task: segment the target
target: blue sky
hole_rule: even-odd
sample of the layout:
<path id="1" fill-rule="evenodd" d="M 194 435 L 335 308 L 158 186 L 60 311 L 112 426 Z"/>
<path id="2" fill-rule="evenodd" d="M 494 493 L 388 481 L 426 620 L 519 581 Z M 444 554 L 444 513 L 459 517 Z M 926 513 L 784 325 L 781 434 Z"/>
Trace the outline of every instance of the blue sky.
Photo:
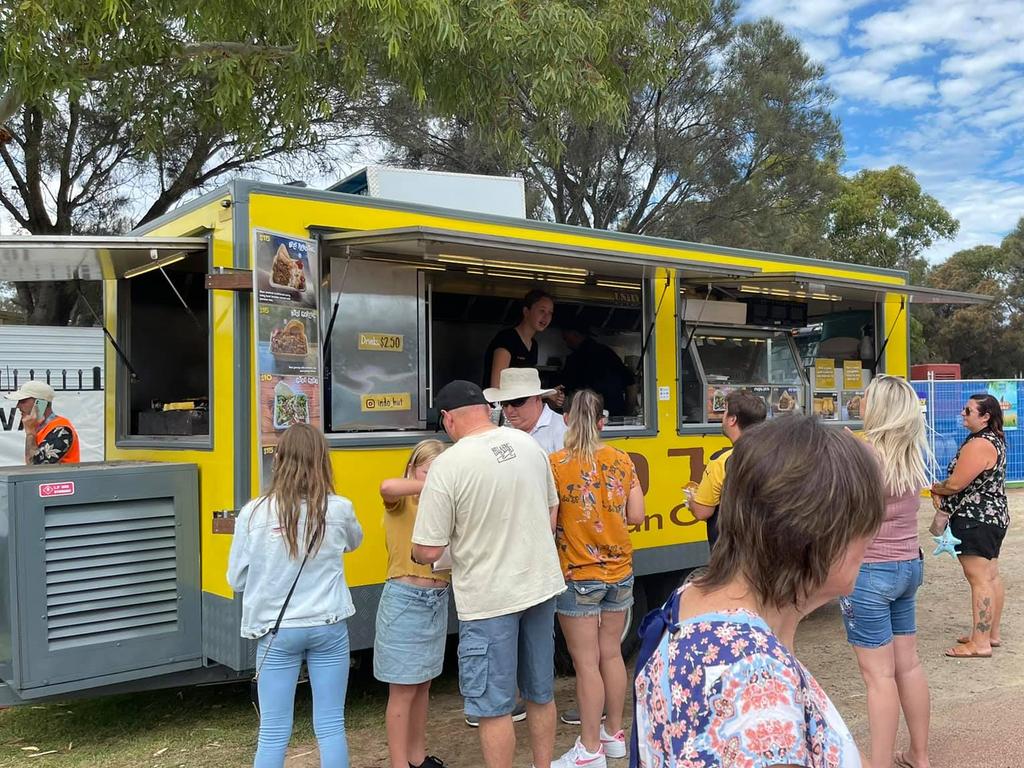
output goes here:
<path id="1" fill-rule="evenodd" d="M 770 16 L 780 21 L 801 41 L 810 57 L 825 67 L 827 81 L 838 96 L 833 108 L 842 125 L 846 146 L 845 172 L 902 164 L 913 170 L 926 192 L 934 195 L 961 223 L 957 240 L 936 245 L 926 254 L 931 261 L 941 260 L 957 250 L 980 244 L 997 244 L 1024 214 L 1024 0 L 895 0 L 887 3 L 862 0 L 740 0 L 743 18 Z"/>

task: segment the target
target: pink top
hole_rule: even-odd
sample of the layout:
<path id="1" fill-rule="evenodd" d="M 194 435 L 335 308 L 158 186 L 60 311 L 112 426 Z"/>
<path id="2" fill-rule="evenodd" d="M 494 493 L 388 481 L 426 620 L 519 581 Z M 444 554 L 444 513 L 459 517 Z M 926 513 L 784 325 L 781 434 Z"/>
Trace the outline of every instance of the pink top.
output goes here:
<path id="1" fill-rule="evenodd" d="M 916 559 L 919 555 L 918 530 L 918 518 L 920 489 L 900 496 L 886 495 L 886 509 L 885 518 L 881 527 L 865 553 L 864 562 L 889 562 Z"/>

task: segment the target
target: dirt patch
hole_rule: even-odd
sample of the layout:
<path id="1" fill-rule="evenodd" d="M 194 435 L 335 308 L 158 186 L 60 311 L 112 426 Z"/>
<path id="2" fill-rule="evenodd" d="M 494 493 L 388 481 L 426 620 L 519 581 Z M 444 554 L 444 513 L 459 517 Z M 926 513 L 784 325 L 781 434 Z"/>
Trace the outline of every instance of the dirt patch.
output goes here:
<path id="1" fill-rule="evenodd" d="M 1009 767 L 1024 765 L 1024 737 L 1008 724 L 1024 722 L 1024 618 L 1019 599 L 1024 582 L 1024 492 L 1010 492 L 1011 516 L 1014 520 L 1003 547 L 1001 566 L 1008 596 L 1002 631 L 1005 644 L 990 660 L 953 660 L 941 654 L 970 623 L 969 589 L 959 564 L 946 556 L 934 557 L 926 546 L 926 574 L 918 605 L 918 633 L 921 656 L 929 678 L 933 705 L 932 728 L 933 765 L 937 768 Z M 836 703 L 862 748 L 869 746 L 865 690 L 852 651 L 846 642 L 837 604 L 821 608 L 801 624 L 797 636 L 797 653 Z M 431 703 L 430 749 L 456 768 L 482 765 L 477 732 L 465 725 L 451 663 Z M 349 730 L 353 768 L 374 768 L 388 765 L 382 723 Z M 290 766 L 314 768 L 319 765 L 313 744 L 297 745 Z M 560 677 L 555 690 L 560 709 L 574 704 L 574 680 Z M 516 725 L 518 740 L 516 766 L 530 767 L 526 723 Z M 569 747 L 577 734 L 577 728 L 559 723 L 556 756 Z M 921 504 L 921 542 L 932 545 L 926 529 L 931 518 L 930 503 Z M 905 743 L 905 729 L 901 729 L 901 743 Z"/>

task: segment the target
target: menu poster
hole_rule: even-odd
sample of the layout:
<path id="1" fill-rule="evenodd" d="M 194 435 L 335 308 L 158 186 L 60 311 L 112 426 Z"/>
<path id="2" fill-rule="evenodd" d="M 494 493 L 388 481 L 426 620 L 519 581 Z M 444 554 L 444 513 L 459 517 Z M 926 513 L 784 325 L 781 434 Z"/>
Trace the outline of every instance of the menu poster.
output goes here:
<path id="1" fill-rule="evenodd" d="M 721 422 L 724 418 L 726 407 L 726 397 L 733 391 L 734 387 L 713 385 L 707 387 L 707 417 L 709 422 Z"/>
<path id="2" fill-rule="evenodd" d="M 860 390 L 864 388 L 863 379 L 863 371 L 861 362 L 858 360 L 847 360 L 843 362 L 843 388 L 847 390 Z"/>
<path id="3" fill-rule="evenodd" d="M 838 392 L 814 392 L 813 397 L 813 413 L 823 419 L 828 420 L 836 420 L 839 418 L 838 397 Z"/>
<path id="4" fill-rule="evenodd" d="M 988 381 L 987 390 L 1000 404 L 1003 416 L 1003 430 L 1016 430 L 1018 426 L 1018 397 L 1017 382 L 1013 380 Z"/>
<path id="5" fill-rule="evenodd" d="M 825 390 L 836 389 L 835 374 L 835 359 L 816 358 L 814 361 L 815 377 L 815 388 Z"/>
<path id="6" fill-rule="evenodd" d="M 269 484 L 276 447 L 284 430 L 295 423 L 308 423 L 322 428 L 322 363 L 320 351 L 319 266 L 315 241 L 257 229 L 252 234 L 254 277 L 256 360 L 256 398 L 258 418 L 258 446 L 261 464 L 260 487 L 264 490 Z"/>
<path id="7" fill-rule="evenodd" d="M 802 388 L 798 387 L 773 387 L 771 390 L 771 397 L 770 404 L 772 413 L 777 416 L 801 411 L 801 394 Z"/>
<path id="8" fill-rule="evenodd" d="M 864 397 L 863 393 L 850 391 L 842 393 L 842 399 L 841 403 L 843 420 L 858 421 L 863 418 Z"/>

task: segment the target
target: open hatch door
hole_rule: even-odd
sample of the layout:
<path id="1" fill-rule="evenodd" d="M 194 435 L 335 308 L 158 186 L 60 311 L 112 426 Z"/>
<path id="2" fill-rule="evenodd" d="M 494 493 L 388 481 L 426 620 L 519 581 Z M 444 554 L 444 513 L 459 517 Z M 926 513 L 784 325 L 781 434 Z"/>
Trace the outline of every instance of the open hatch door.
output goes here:
<path id="1" fill-rule="evenodd" d="M 725 282 L 717 281 L 716 285 L 732 289 L 741 294 L 771 296 L 785 299 L 837 301 L 841 300 L 875 302 L 884 300 L 885 294 L 905 295 L 910 303 L 975 305 L 992 301 L 990 296 L 902 284 L 876 283 L 809 273 L 787 272 L 782 273 L 763 273 Z"/>
<path id="2" fill-rule="evenodd" d="M 326 255 L 336 257 L 354 257 L 402 261 L 436 269 L 460 269 L 477 274 L 538 279 L 554 282 L 587 282 L 595 279 L 653 277 L 655 267 L 675 269 L 680 276 L 695 279 L 729 277 L 734 278 L 761 273 L 757 268 L 680 258 L 668 255 L 646 254 L 620 250 L 499 236 L 427 227 L 408 227 L 392 229 L 333 233 L 322 236 L 321 241 Z"/>
<path id="3" fill-rule="evenodd" d="M 193 254 L 208 251 L 210 241 L 202 237 L 59 236 L 15 236 L 0 238 L 0 281 L 108 280 L 132 277 L 176 263 Z"/>

